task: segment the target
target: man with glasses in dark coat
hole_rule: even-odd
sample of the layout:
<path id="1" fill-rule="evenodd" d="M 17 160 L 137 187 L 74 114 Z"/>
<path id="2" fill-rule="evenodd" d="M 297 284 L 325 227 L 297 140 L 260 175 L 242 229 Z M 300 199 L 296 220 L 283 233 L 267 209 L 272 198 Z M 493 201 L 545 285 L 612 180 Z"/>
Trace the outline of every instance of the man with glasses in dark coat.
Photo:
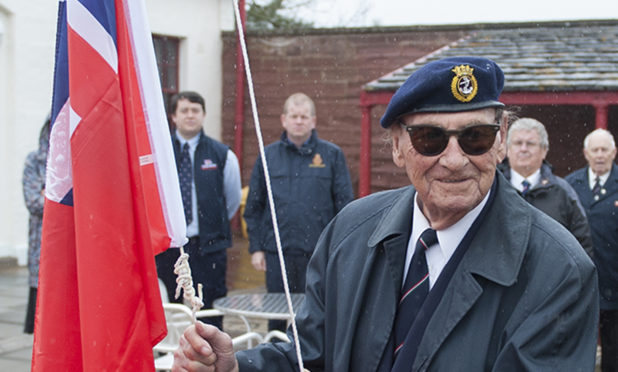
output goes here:
<path id="1" fill-rule="evenodd" d="M 510 125 L 507 136 L 507 158 L 497 167 L 503 174 L 528 202 L 559 222 L 575 236 L 589 256 L 593 256 L 592 240 L 588 223 L 584 209 L 580 202 L 577 194 L 568 182 L 554 174 L 551 165 L 545 160 L 549 149 L 548 134 L 543 124 L 534 118 L 519 118 Z"/>

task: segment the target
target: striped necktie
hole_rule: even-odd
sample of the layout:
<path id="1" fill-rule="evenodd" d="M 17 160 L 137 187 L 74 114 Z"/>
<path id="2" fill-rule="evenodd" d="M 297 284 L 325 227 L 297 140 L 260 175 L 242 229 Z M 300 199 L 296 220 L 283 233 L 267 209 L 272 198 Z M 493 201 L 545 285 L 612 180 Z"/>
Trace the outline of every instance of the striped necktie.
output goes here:
<path id="1" fill-rule="evenodd" d="M 427 229 L 421 235 L 417 241 L 414 254 L 411 261 L 401 295 L 395 321 L 395 346 L 394 357 L 396 358 L 399 351 L 403 345 L 407 334 L 413 323 L 429 291 L 429 277 L 425 251 L 432 245 L 437 243 L 437 238 L 436 231 L 432 229 Z"/>
<path id="2" fill-rule="evenodd" d="M 192 194 L 191 194 L 193 178 L 190 155 L 189 152 L 189 144 L 185 143 L 182 147 L 182 151 L 181 151 L 178 171 L 181 194 L 186 221 L 187 225 L 191 223 L 193 219 L 192 212 Z"/>
<path id="3" fill-rule="evenodd" d="M 600 182 L 600 178 L 598 175 L 595 180 L 595 183 L 592 189 L 592 192 L 594 196 L 598 197 L 602 188 Z"/>
<path id="4" fill-rule="evenodd" d="M 522 190 L 522 195 L 527 195 L 525 194 L 529 191 L 531 184 L 528 180 L 524 179 L 522 182 L 523 189 Z"/>

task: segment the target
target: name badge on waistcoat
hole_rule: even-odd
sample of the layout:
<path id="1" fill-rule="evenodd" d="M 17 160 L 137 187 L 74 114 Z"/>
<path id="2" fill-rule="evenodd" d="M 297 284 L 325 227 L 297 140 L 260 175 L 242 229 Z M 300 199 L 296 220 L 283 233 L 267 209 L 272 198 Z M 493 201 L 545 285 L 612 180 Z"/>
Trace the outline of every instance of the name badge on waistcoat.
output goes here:
<path id="1" fill-rule="evenodd" d="M 217 164 L 215 163 L 210 159 L 204 159 L 204 161 L 200 168 L 203 170 L 216 170 L 217 168 Z"/>

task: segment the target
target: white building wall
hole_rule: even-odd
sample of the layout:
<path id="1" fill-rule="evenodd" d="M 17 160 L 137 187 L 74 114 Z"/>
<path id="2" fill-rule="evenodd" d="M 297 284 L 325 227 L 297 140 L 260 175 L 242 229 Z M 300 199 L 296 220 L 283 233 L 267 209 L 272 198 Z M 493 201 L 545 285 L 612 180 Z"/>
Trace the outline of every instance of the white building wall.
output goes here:
<path id="1" fill-rule="evenodd" d="M 216 139 L 220 139 L 222 134 L 221 119 L 222 93 L 222 68 L 221 63 L 222 55 L 222 43 L 220 35 L 222 29 L 229 29 L 233 27 L 233 13 L 232 0 L 177 0 L 173 2 L 174 6 L 169 6 L 169 0 L 147 0 L 147 6 L 151 9 L 159 9 L 167 7 L 166 12 L 150 12 L 150 25 L 153 33 L 181 38 L 180 47 L 180 66 L 179 89 L 196 91 L 205 97 L 207 113 L 205 125 L 206 133 Z"/>
<path id="2" fill-rule="evenodd" d="M 0 0 L 0 257 L 17 257 L 20 264 L 25 265 L 27 256 L 27 226 L 28 214 L 23 201 L 21 181 L 24 160 L 28 152 L 37 149 L 39 131 L 51 107 L 52 83 L 58 2 L 51 0 Z M 216 138 L 221 137 L 221 72 L 221 46 L 220 30 L 233 28 L 232 0 L 145 0 L 153 33 L 182 37 L 180 61 L 180 90 L 196 90 L 204 95 L 207 101 L 208 116 L 206 125 L 207 133 Z"/>
<path id="3" fill-rule="evenodd" d="M 53 1 L 39 0 L 24 1 L 16 0 L 0 0 L 0 19 L 2 23 L 3 32 L 0 44 L 0 224 L 0 257 L 6 256 L 17 257 L 20 264 L 25 264 L 27 248 L 27 223 L 28 215 L 24 203 L 21 182 L 24 160 L 27 153 L 38 148 L 38 134 L 51 105 L 51 99 L 57 5 Z"/>

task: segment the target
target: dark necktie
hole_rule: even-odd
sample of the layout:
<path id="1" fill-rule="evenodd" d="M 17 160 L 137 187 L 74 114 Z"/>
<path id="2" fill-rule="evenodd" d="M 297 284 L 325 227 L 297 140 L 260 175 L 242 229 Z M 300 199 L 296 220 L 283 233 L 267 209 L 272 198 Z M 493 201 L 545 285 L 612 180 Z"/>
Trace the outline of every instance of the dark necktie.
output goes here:
<path id="1" fill-rule="evenodd" d="M 411 261 L 401 295 L 396 316 L 395 325 L 395 344 L 394 358 L 396 358 L 399 351 L 403 345 L 406 336 L 416 317 L 429 291 L 429 277 L 425 251 L 432 245 L 437 243 L 437 238 L 436 231 L 432 229 L 427 229 L 421 235 L 417 241 L 414 254 Z"/>
<path id="2" fill-rule="evenodd" d="M 600 194 L 601 189 L 600 178 L 598 175 L 595 180 L 595 183 L 592 189 L 592 192 L 594 196 L 598 198 Z"/>
<path id="3" fill-rule="evenodd" d="M 529 191 L 531 184 L 528 180 L 524 179 L 522 182 L 523 189 L 522 191 L 522 195 L 527 195 L 525 194 Z"/>
<path id="4" fill-rule="evenodd" d="M 180 187 L 184 210 L 187 225 L 191 223 L 192 219 L 192 196 L 191 194 L 193 178 L 192 173 L 191 160 L 189 152 L 189 144 L 185 143 L 182 148 L 179 165 L 179 177 Z"/>

